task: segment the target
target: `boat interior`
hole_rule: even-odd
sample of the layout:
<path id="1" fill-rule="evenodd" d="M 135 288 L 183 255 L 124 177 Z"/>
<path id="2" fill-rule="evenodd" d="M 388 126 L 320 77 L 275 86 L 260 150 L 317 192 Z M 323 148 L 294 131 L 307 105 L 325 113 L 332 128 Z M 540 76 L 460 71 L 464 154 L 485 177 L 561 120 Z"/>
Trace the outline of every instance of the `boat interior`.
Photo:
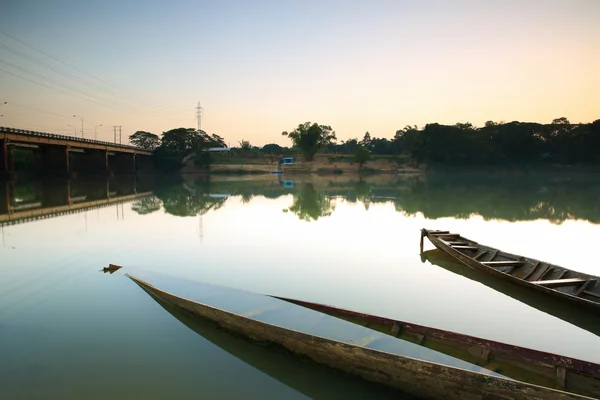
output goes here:
<path id="1" fill-rule="evenodd" d="M 488 267 L 522 281 L 552 289 L 559 292 L 594 302 L 600 304 L 600 284 L 598 278 L 558 266 L 546 262 L 512 254 L 480 244 L 472 240 L 463 237 L 459 234 L 446 231 L 428 231 L 428 235 L 432 236 L 442 244 L 459 252 L 483 266 Z"/>

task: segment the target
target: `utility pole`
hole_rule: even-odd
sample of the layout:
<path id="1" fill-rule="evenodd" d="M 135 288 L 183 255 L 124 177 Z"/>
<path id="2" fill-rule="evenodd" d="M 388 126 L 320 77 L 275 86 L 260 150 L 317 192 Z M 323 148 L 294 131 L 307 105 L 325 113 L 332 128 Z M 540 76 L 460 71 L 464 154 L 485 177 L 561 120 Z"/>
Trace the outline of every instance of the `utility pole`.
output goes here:
<path id="1" fill-rule="evenodd" d="M 200 102 L 198 102 L 198 104 L 196 108 L 197 126 L 197 130 L 200 131 L 201 129 L 201 121 L 203 109 L 200 104 Z"/>
<path id="2" fill-rule="evenodd" d="M 117 131 L 118 129 L 119 140 L 119 144 L 121 144 L 121 126 L 113 126 L 114 142 L 115 143 L 117 143 Z"/>

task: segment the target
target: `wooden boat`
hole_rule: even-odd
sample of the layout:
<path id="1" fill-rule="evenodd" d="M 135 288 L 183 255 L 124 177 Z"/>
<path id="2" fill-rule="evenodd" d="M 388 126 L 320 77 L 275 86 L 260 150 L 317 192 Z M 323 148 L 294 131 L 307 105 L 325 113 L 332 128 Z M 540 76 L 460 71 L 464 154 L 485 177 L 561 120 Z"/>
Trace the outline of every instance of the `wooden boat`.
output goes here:
<path id="1" fill-rule="evenodd" d="M 526 399 L 575 399 L 590 398 L 578 394 L 452 367 L 353 345 L 277 326 L 186 299 L 161 290 L 133 276 L 126 275 L 150 295 L 157 299 L 214 324 L 223 330 L 261 344 L 285 350 L 299 356 L 375 383 L 381 384 L 423 398 L 440 399 L 477 398 Z M 558 371 L 560 377 L 567 372 L 565 368 Z"/>
<path id="2" fill-rule="evenodd" d="M 324 366 L 310 365 L 286 353 L 268 351 L 243 338 L 225 333 L 211 322 L 194 316 L 155 297 L 158 304 L 181 323 L 216 346 L 245 363 L 309 398 L 314 399 L 332 398 L 348 400 L 362 400 L 366 398 L 397 398 L 409 399 L 406 395 L 388 387 L 355 379 Z"/>
<path id="3" fill-rule="evenodd" d="M 538 310 L 553 316 L 596 335 L 600 337 L 600 318 L 590 318 L 590 312 L 570 302 L 556 302 L 548 301 L 547 295 L 533 290 L 525 290 L 507 281 L 498 279 L 490 275 L 468 267 L 462 263 L 458 262 L 455 258 L 436 248 L 421 253 L 421 262 L 427 261 L 434 265 L 451 272 L 482 284 L 492 289 Z"/>
<path id="4" fill-rule="evenodd" d="M 503 375 L 520 381 L 594 397 L 600 397 L 600 365 L 586 361 L 467 335 L 420 325 L 343 309 L 321 304 L 297 300 L 276 296 L 272 297 L 330 315 L 423 346 L 483 367 L 489 370 L 498 371 Z"/>
<path id="5" fill-rule="evenodd" d="M 600 277 L 586 274 L 555 265 L 542 261 L 513 254 L 480 244 L 473 240 L 468 239 L 457 233 L 451 233 L 447 231 L 441 231 L 421 229 L 421 248 L 424 236 L 428 238 L 437 248 L 445 252 L 470 268 L 486 273 L 497 278 L 511 282 L 522 287 L 532 289 L 551 296 L 555 299 L 573 303 L 600 315 Z"/>

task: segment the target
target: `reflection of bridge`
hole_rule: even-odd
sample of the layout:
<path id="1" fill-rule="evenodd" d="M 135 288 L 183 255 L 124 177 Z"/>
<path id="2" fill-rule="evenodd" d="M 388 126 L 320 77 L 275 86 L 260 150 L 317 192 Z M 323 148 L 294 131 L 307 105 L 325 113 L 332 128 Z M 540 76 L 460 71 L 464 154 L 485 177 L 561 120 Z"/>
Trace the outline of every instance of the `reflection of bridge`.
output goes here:
<path id="1" fill-rule="evenodd" d="M 81 212 L 127 202 L 152 195 L 153 191 L 145 190 L 138 193 L 135 177 L 130 176 L 125 179 L 117 179 L 109 178 L 97 182 L 67 180 L 39 185 L 19 185 L 12 182 L 6 182 L 0 185 L 0 226 L 16 224 Z"/>
<path id="2" fill-rule="evenodd" d="M 57 173 L 68 173 L 72 171 L 99 172 L 128 172 L 152 169 L 152 152 L 138 147 L 94 140 L 9 128 L 0 126 L 0 175 L 10 175 L 15 171 L 14 150 L 16 148 L 33 152 L 32 163 L 33 170 Z"/>

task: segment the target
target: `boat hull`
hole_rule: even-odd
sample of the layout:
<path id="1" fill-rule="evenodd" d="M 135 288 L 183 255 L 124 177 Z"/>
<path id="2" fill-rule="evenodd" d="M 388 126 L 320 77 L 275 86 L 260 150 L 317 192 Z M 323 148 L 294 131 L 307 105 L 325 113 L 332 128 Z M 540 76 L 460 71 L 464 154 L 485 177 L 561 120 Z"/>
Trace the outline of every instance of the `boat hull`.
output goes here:
<path id="1" fill-rule="evenodd" d="M 554 299 L 575 304 L 595 314 L 600 314 L 600 302 L 592 301 L 563 292 L 541 285 L 532 283 L 528 281 L 503 272 L 500 270 L 484 265 L 470 256 L 449 245 L 434 234 L 424 228 L 420 236 L 427 237 L 435 247 L 444 252 L 468 267 L 492 276 L 496 278 L 513 284 L 517 286 L 542 293 Z M 505 252 L 501 252 L 505 256 L 519 258 L 525 262 L 530 264 L 534 264 L 540 261 Z M 590 279 L 600 279 L 599 277 L 592 276 L 580 273 L 575 274 Z M 489 246 L 475 245 L 483 249 L 488 249 L 494 251 L 500 251 Z M 476 242 L 458 235 L 460 239 L 476 244 Z"/>
<path id="2" fill-rule="evenodd" d="M 590 312 L 571 302 L 562 302 L 548 301 L 548 296 L 538 291 L 523 290 L 521 286 L 515 285 L 506 280 L 500 280 L 490 275 L 469 267 L 465 265 L 441 250 L 436 248 L 422 252 L 421 257 L 422 262 L 428 261 L 431 264 L 468 279 L 482 284 L 494 290 L 540 311 L 546 313 L 598 336 L 600 336 L 600 318 L 590 318 Z"/>
<path id="3" fill-rule="evenodd" d="M 286 350 L 297 356 L 311 360 L 369 381 L 385 385 L 422 398 L 441 399 L 461 399 L 465 398 L 492 399 L 581 399 L 586 397 L 538 386 L 469 371 L 361 347 L 288 329 L 259 321 L 230 312 L 182 298 L 161 290 L 132 276 L 127 276 L 150 295 L 204 320 L 209 321 L 223 330 L 260 344 Z"/>
<path id="4" fill-rule="evenodd" d="M 483 367 L 489 370 L 498 371 L 503 375 L 520 381 L 588 396 L 600 397 L 600 365 L 585 361 L 476 337 L 392 319 L 343 309 L 331 306 L 276 296 L 272 297 L 363 326 L 387 334 Z"/>

